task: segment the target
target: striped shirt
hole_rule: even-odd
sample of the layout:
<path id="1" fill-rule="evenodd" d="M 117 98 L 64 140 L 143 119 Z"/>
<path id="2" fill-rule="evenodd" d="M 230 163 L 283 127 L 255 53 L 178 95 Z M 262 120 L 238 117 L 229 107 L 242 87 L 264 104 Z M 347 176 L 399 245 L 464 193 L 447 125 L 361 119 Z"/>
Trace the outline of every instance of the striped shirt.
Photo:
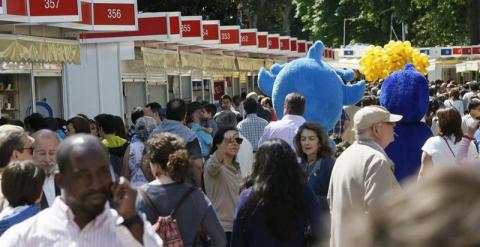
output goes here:
<path id="1" fill-rule="evenodd" d="M 33 247 L 42 246 L 97 247 L 114 246 L 118 247 L 125 246 L 143 246 L 133 236 L 127 228 L 120 224 L 122 219 L 115 210 L 111 209 L 107 203 L 103 212 L 90 222 L 82 229 L 75 223 L 73 213 L 60 197 L 57 197 L 51 207 L 42 211 L 35 216 L 23 222 L 12 227 L 3 234 L 0 239 L 0 246 L 4 247 L 11 246 Z M 162 246 L 162 241 L 152 228 L 149 222 L 145 220 L 143 238 L 144 246 Z"/>

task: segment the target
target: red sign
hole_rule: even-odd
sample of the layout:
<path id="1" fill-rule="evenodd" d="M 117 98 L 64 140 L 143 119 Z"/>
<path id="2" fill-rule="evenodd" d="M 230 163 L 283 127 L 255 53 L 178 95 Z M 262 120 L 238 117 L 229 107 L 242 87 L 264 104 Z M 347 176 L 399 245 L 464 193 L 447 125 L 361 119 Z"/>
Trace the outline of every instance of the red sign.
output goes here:
<path id="1" fill-rule="evenodd" d="M 29 4 L 30 16 L 73 16 L 78 15 L 79 11 L 78 6 L 78 0 L 29 0 Z M 16 0 L 17 2 L 21 2 L 20 0 Z"/>
<path id="2" fill-rule="evenodd" d="M 91 8 L 92 4 L 88 2 L 83 2 L 82 0 L 81 4 L 82 16 L 82 22 L 80 23 L 84 24 L 89 25 L 93 24 Z"/>
<path id="3" fill-rule="evenodd" d="M 279 49 L 279 37 L 268 37 L 268 49 Z"/>
<path id="4" fill-rule="evenodd" d="M 465 55 L 471 55 L 472 53 L 472 48 L 462 48 L 462 54 Z"/>
<path id="5" fill-rule="evenodd" d="M 242 32 L 241 35 L 241 45 L 244 46 L 256 46 L 257 44 L 257 36 L 256 32 Z"/>
<path id="6" fill-rule="evenodd" d="M 306 43 L 304 42 L 299 42 L 297 43 L 298 47 L 298 52 L 301 53 L 305 53 L 306 51 Z"/>
<path id="7" fill-rule="evenodd" d="M 169 16 L 170 30 L 170 34 L 173 35 L 179 35 L 180 33 L 180 16 Z"/>
<path id="8" fill-rule="evenodd" d="M 7 9 L 6 13 L 12 15 L 16 15 L 25 16 L 27 15 L 26 4 L 25 0 L 7 0 L 6 3 Z"/>
<path id="9" fill-rule="evenodd" d="M 221 98 L 225 93 L 225 82 L 223 81 L 214 81 L 214 100 L 220 100 Z"/>
<path id="10" fill-rule="evenodd" d="M 290 50 L 293 51 L 297 51 L 297 40 L 295 39 L 291 39 L 290 42 Z"/>
<path id="11" fill-rule="evenodd" d="M 268 44 L 267 35 L 258 35 L 258 48 L 268 48 Z"/>
<path id="12" fill-rule="evenodd" d="M 195 38 L 202 37 L 202 27 L 201 20 L 184 20 L 182 17 L 181 24 L 182 37 L 187 38 Z"/>
<path id="13" fill-rule="evenodd" d="M 166 35 L 168 34 L 167 29 L 167 16 L 154 16 L 152 17 L 142 17 L 138 18 L 138 31 L 122 32 L 115 32 L 87 33 L 81 34 L 80 37 L 82 39 L 87 39 L 110 38 L 128 37 L 135 36 L 151 36 Z M 140 16 L 145 14 L 139 14 Z"/>
<path id="14" fill-rule="evenodd" d="M 95 25 L 136 25 L 135 7 L 134 3 L 132 4 L 124 4 L 102 3 L 95 3 L 94 6 L 94 21 Z"/>
<path id="15" fill-rule="evenodd" d="M 280 41 L 280 50 L 285 51 L 289 51 L 290 49 L 290 39 L 288 38 L 281 38 Z"/>
<path id="16" fill-rule="evenodd" d="M 461 55 L 462 53 L 462 48 L 453 48 L 452 50 L 452 54 L 455 55 Z"/>
<path id="17" fill-rule="evenodd" d="M 480 54 L 480 47 L 472 47 L 472 54 Z"/>
<path id="18" fill-rule="evenodd" d="M 324 51 L 324 55 L 322 55 L 326 58 L 331 58 L 333 57 L 332 53 L 334 52 L 330 49 L 325 49 Z"/>
<path id="19" fill-rule="evenodd" d="M 240 42 L 240 33 L 239 29 L 222 29 L 224 30 L 220 30 L 221 45 L 222 44 L 239 44 Z"/>
<path id="20" fill-rule="evenodd" d="M 208 40 L 212 40 L 214 41 L 219 40 L 219 25 L 217 24 L 203 24 L 203 39 L 207 41 Z"/>

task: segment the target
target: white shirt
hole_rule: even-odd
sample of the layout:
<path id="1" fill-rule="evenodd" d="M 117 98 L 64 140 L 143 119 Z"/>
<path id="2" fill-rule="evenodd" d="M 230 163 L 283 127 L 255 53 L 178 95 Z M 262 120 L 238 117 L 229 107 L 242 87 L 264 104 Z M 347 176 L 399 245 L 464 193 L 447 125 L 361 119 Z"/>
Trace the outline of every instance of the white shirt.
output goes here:
<path id="1" fill-rule="evenodd" d="M 43 185 L 43 194 L 44 192 L 49 208 L 53 203 L 54 201 L 56 196 L 55 193 L 54 174 L 52 174 L 46 177 Z"/>
<path id="2" fill-rule="evenodd" d="M 477 120 L 472 117 L 468 112 L 467 114 L 462 117 L 462 130 L 464 134 L 467 134 L 468 132 L 468 127 L 474 125 Z"/>
<path id="3" fill-rule="evenodd" d="M 243 139 L 243 141 L 241 145 L 238 153 L 236 159 L 240 166 L 241 174 L 242 174 L 242 178 L 246 178 L 248 176 L 252 173 L 252 168 L 254 159 L 253 148 L 252 144 L 248 141 L 249 140 L 239 133 L 239 137 Z"/>
<path id="4" fill-rule="evenodd" d="M 459 156 L 459 151 L 461 146 L 461 142 L 454 143 L 454 138 L 452 137 L 448 138 L 446 143 L 444 138 L 439 136 L 435 136 L 428 139 L 422 148 L 422 150 L 432 157 L 432 162 L 434 166 L 451 166 L 457 164 L 457 159 L 464 158 Z M 474 159 L 479 155 L 473 142 L 469 144 L 466 160 L 472 160 Z M 447 143 L 448 142 L 450 148 L 448 147 Z"/>
<path id="5" fill-rule="evenodd" d="M 120 224 L 122 219 L 113 208 L 111 210 L 107 203 L 104 211 L 82 229 L 81 230 L 75 222 L 73 213 L 60 197 L 57 197 L 51 207 L 44 210 L 29 219 L 10 228 L 0 238 L 0 246 L 4 247 L 11 246 L 60 247 L 69 246 L 81 247 L 132 246 L 142 246 L 132 235 L 128 229 Z M 163 244 L 161 239 L 153 230 L 149 222 L 145 220 L 143 239 L 144 246 L 162 246 Z"/>
<path id="6" fill-rule="evenodd" d="M 277 138 L 283 139 L 285 141 L 294 149 L 293 139 L 297 132 L 299 127 L 307 121 L 301 116 L 297 115 L 285 115 L 281 120 L 270 122 L 266 127 L 263 134 L 260 139 L 258 143 L 259 148 L 265 141 L 272 139 Z"/>

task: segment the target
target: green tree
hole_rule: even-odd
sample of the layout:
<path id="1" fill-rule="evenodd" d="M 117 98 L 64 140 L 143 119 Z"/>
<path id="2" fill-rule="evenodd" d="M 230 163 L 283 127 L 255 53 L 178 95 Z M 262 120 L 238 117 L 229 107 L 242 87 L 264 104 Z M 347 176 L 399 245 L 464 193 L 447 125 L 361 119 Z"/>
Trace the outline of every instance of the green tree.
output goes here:
<path id="1" fill-rule="evenodd" d="M 406 38 L 417 46 L 452 45 L 463 45 L 469 43 L 469 39 L 474 43 L 480 42 L 480 35 L 476 35 L 478 41 L 473 41 L 473 36 L 469 34 L 473 28 L 480 32 L 478 15 L 473 7 L 480 11 L 480 1 L 474 0 L 373 0 L 364 1 L 356 0 L 292 0 L 296 6 L 296 16 L 300 18 L 304 25 L 304 31 L 309 33 L 316 39 L 322 39 L 327 45 L 340 46 L 343 42 L 343 24 L 346 19 L 346 43 L 362 43 L 382 45 L 389 41 L 392 32 L 391 25 L 400 40 L 403 22 L 406 28 Z M 393 34 L 393 39 L 397 38 Z"/>

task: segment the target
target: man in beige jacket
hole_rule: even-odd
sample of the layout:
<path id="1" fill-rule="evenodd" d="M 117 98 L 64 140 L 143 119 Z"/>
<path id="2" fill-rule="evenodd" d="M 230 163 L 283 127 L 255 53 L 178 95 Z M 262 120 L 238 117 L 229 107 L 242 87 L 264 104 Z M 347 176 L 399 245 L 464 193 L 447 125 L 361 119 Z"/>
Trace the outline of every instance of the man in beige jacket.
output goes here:
<path id="1" fill-rule="evenodd" d="M 341 232 L 345 230 L 344 224 L 348 224 L 345 220 L 347 214 L 352 213 L 368 213 L 371 207 L 378 203 L 379 199 L 384 195 L 391 192 L 399 187 L 393 172 L 394 166 L 393 162 L 389 159 L 384 150 L 394 139 L 394 130 L 395 122 L 400 120 L 402 116 L 389 113 L 385 108 L 378 106 L 368 106 L 361 109 L 355 114 L 354 121 L 354 129 L 356 136 L 356 141 L 339 156 L 334 166 L 331 177 L 328 195 L 328 199 L 331 213 L 331 235 L 330 246 L 335 247 L 344 246 L 343 243 L 344 234 Z"/>

